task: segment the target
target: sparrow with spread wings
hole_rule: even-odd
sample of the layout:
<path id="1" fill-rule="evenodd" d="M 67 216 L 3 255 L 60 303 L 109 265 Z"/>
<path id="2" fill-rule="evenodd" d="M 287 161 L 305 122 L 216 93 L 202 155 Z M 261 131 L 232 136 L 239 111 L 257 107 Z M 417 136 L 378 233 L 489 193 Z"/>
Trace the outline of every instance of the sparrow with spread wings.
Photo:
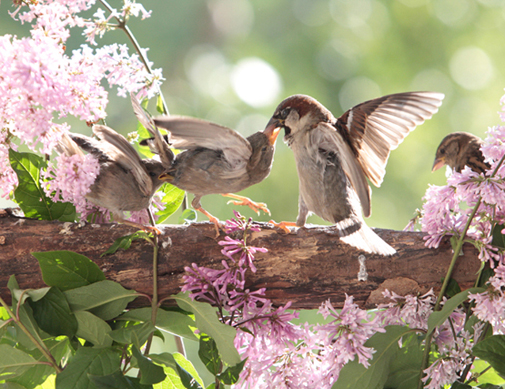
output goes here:
<path id="1" fill-rule="evenodd" d="M 289 231 L 286 226 L 303 226 L 309 213 L 313 212 L 325 220 L 335 223 L 335 229 L 344 242 L 367 252 L 385 255 L 393 255 L 396 251 L 371 230 L 365 223 L 362 216 L 369 217 L 371 213 L 371 191 L 366 178 L 376 186 L 380 186 L 383 180 L 386 164 L 391 150 L 395 149 L 412 130 L 436 113 L 444 97 L 442 93 L 426 92 L 411 92 L 388 95 L 362 103 L 350 109 L 337 119 L 321 104 L 313 98 L 305 95 L 296 95 L 289 97 L 279 104 L 265 130 L 270 132 L 273 128 L 284 127 L 285 133 L 284 140 L 294 153 L 299 179 L 299 212 L 296 223 L 281 222 L 275 225 Z"/>

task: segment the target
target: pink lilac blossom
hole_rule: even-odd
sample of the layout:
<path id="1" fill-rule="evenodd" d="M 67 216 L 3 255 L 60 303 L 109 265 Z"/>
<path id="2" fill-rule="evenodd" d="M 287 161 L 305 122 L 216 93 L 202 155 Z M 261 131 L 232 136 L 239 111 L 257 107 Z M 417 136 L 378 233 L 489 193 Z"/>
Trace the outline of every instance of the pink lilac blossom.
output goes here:
<path id="1" fill-rule="evenodd" d="M 48 167 L 47 171 L 43 173 L 44 178 L 51 180 L 44 182 L 44 190 L 47 196 L 56 201 L 72 202 L 76 207 L 76 211 L 80 213 L 85 211 L 88 207 L 85 196 L 89 191 L 99 173 L 100 167 L 97 159 L 91 155 L 80 155 L 76 154 L 71 156 L 61 155 L 56 158 L 57 162 L 56 167 L 52 166 Z"/>
<path id="2" fill-rule="evenodd" d="M 472 337 L 467 331 L 462 331 L 455 344 L 450 347 L 439 347 L 439 356 L 434 363 L 424 370 L 425 375 L 422 380 L 425 384 L 424 388 L 429 389 L 437 389 L 442 388 L 455 382 L 464 370 L 466 366 L 472 363 L 471 352 L 473 346 Z"/>
<path id="3" fill-rule="evenodd" d="M 108 103 L 108 93 L 100 83 L 106 78 L 110 86 L 117 86 L 119 95 L 125 96 L 127 92 L 137 92 L 141 96 L 153 96 L 163 78 L 159 69 L 149 74 L 137 55 L 129 55 L 125 45 L 111 45 L 94 50 L 84 45 L 69 56 L 64 45 L 70 34 L 70 27 L 85 27 L 86 21 L 76 14 L 92 6 L 95 1 L 75 0 L 40 0 L 36 2 L 29 2 L 12 13 L 13 17 L 32 24 L 31 38 L 19 38 L 8 35 L 0 37 L 0 111 L 3 135 L 0 139 L 0 194 L 4 197 L 11 192 L 17 183 L 15 175 L 9 165 L 7 149 L 17 147 L 12 141 L 12 136 L 33 150 L 50 155 L 61 133 L 69 131 L 67 123 L 56 123 L 58 119 L 71 115 L 88 122 L 95 122 L 106 117 L 105 109 Z M 142 13 L 143 17 L 149 16 L 141 5 L 125 2 L 124 15 Z M 78 206 L 83 212 L 90 207 L 79 200 Z"/>
<path id="4" fill-rule="evenodd" d="M 490 323 L 493 328 L 493 333 L 502 335 L 505 334 L 505 264 L 500 264 L 494 269 L 495 273 L 488 281 L 489 286 L 485 292 L 477 294 L 470 294 L 469 297 L 470 301 L 474 301 L 475 305 L 472 312 L 481 320 Z"/>
<path id="5" fill-rule="evenodd" d="M 353 303 L 353 298 L 347 296 L 342 312 L 337 312 L 328 300 L 322 305 L 320 311 L 324 317 L 332 316 L 335 320 L 322 326 L 307 325 L 294 325 L 291 321 L 298 317 L 298 313 L 290 311 L 291 303 L 275 308 L 271 301 L 265 297 L 265 288 L 253 291 L 244 288 L 246 269 L 255 270 L 253 263 L 255 253 L 267 251 L 262 248 L 254 248 L 246 244 L 247 232 L 258 229 L 249 218 L 248 220 L 235 211 L 235 219 L 226 222 L 226 227 L 229 233 L 242 234 L 242 239 L 234 239 L 227 237 L 218 244 L 224 246 L 222 253 L 230 261 L 222 260 L 223 269 L 209 269 L 193 264 L 191 268 L 186 268 L 185 283 L 181 290 L 190 292 L 190 296 L 211 303 L 228 312 L 222 315 L 222 321 L 238 328 L 235 345 L 244 359 L 247 358 L 240 380 L 234 387 L 259 389 L 275 387 L 284 388 L 318 388 L 329 389 L 336 380 L 342 367 L 349 361 L 357 358 L 364 366 L 368 366 L 373 350 L 364 346 L 364 342 L 377 331 L 384 331 L 378 324 L 378 319 L 373 319 L 363 310 Z"/>

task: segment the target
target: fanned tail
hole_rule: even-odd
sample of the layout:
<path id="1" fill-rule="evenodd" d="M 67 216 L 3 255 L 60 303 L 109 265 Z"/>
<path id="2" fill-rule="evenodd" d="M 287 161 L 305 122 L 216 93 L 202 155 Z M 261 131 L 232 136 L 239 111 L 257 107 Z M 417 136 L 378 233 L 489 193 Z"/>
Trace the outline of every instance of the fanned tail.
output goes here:
<path id="1" fill-rule="evenodd" d="M 339 222 L 335 226 L 342 241 L 352 246 L 369 253 L 380 254 L 386 256 L 394 255 L 397 251 L 379 237 L 376 233 L 365 224 L 365 222 L 356 218 L 349 218 Z"/>

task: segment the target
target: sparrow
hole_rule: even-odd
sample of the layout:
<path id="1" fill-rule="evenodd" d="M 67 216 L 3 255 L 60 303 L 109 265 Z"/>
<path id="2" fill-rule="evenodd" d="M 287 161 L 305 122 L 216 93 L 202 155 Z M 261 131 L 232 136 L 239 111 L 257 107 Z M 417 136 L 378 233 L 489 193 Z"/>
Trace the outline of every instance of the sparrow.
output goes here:
<path id="1" fill-rule="evenodd" d="M 94 204 L 110 210 L 116 221 L 159 234 L 159 230 L 154 227 L 144 226 L 124 219 L 123 211 L 138 211 L 149 208 L 153 195 L 157 191 L 164 181 L 159 178 L 161 174 L 165 172 L 166 168 L 161 162 L 154 160 L 142 160 L 137 152 L 121 134 L 104 125 L 94 125 L 92 131 L 99 139 L 94 139 L 84 135 L 71 133 L 62 135 L 56 150 L 61 154 L 72 155 L 84 155 L 83 150 L 95 156 L 99 160 L 100 172 L 85 198 Z"/>
<path id="2" fill-rule="evenodd" d="M 237 132 L 229 128 L 207 121 L 189 117 L 179 116 L 164 116 L 154 118 L 154 125 L 165 129 L 170 133 L 164 140 L 175 148 L 184 151 L 176 155 L 170 166 L 159 178 L 181 189 L 194 194 L 194 198 L 191 204 L 194 209 L 204 214 L 215 226 L 217 236 L 219 235 L 220 221 L 204 209 L 200 201 L 203 196 L 210 194 L 218 194 L 235 199 L 232 203 L 236 205 L 246 205 L 259 214 L 260 210 L 270 214 L 265 203 L 256 203 L 246 197 L 234 194 L 262 181 L 269 175 L 273 161 L 276 140 L 280 129 L 271 127 L 245 138 Z M 154 144 L 153 139 L 146 139 L 139 144 L 149 146 L 153 152 L 158 153 L 158 147 Z"/>
<path id="3" fill-rule="evenodd" d="M 376 186 L 380 186 L 383 180 L 386 164 L 391 150 L 395 149 L 411 131 L 428 119 L 437 111 L 444 97 L 442 93 L 428 92 L 411 92 L 384 96 L 360 104 L 350 109 L 337 119 L 333 116 L 331 112 L 315 99 L 305 95 L 295 95 L 287 98 L 279 104 L 264 131 L 268 132 L 279 126 L 285 130 L 284 140 L 294 153 L 299 180 L 299 211 L 296 223 L 289 222 L 273 223 L 288 232 L 287 226 L 304 226 L 308 213 L 314 213 L 325 220 L 335 224 L 335 229 L 341 240 L 363 251 L 385 255 L 393 255 L 396 251 L 371 230 L 365 223 L 362 216 L 369 217 L 371 213 L 371 192 L 366 177 Z"/>
<path id="4" fill-rule="evenodd" d="M 457 172 L 461 172 L 466 165 L 476 173 L 482 173 L 489 169 L 490 165 L 484 161 L 484 157 L 481 151 L 481 147 L 483 142 L 480 138 L 475 135 L 465 132 L 456 132 L 448 135 L 443 139 L 437 149 L 432 171 L 433 172 L 446 165 Z"/>

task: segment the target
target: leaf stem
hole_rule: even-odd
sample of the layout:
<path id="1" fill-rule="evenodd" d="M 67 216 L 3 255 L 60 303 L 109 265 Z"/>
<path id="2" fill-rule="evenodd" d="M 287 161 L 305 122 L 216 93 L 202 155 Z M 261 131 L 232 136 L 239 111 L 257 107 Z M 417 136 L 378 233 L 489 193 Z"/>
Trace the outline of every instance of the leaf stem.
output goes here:
<path id="1" fill-rule="evenodd" d="M 20 320 L 13 313 L 10 308 L 0 296 L 0 303 L 10 315 L 12 319 L 27 336 L 33 343 L 41 352 L 48 361 L 48 363 L 55 369 L 57 373 L 61 373 L 63 371 L 56 362 L 54 358 L 49 351 L 45 346 L 45 344 L 41 344 L 32 334 Z"/>
<path id="2" fill-rule="evenodd" d="M 141 48 L 137 40 L 134 35 L 126 24 L 127 20 L 123 19 L 116 15 L 113 17 L 117 20 L 118 24 L 116 27 L 124 31 L 129 39 L 133 45 L 141 60 L 149 74 L 153 74 L 150 66 L 147 57 L 146 51 Z M 159 85 L 157 87 L 159 96 L 161 100 L 163 108 L 164 114 L 168 116 L 169 112 L 168 107 Z M 111 6 L 110 6 L 106 0 L 99 0 L 102 4 L 110 13 L 114 13 L 115 9 Z"/>

